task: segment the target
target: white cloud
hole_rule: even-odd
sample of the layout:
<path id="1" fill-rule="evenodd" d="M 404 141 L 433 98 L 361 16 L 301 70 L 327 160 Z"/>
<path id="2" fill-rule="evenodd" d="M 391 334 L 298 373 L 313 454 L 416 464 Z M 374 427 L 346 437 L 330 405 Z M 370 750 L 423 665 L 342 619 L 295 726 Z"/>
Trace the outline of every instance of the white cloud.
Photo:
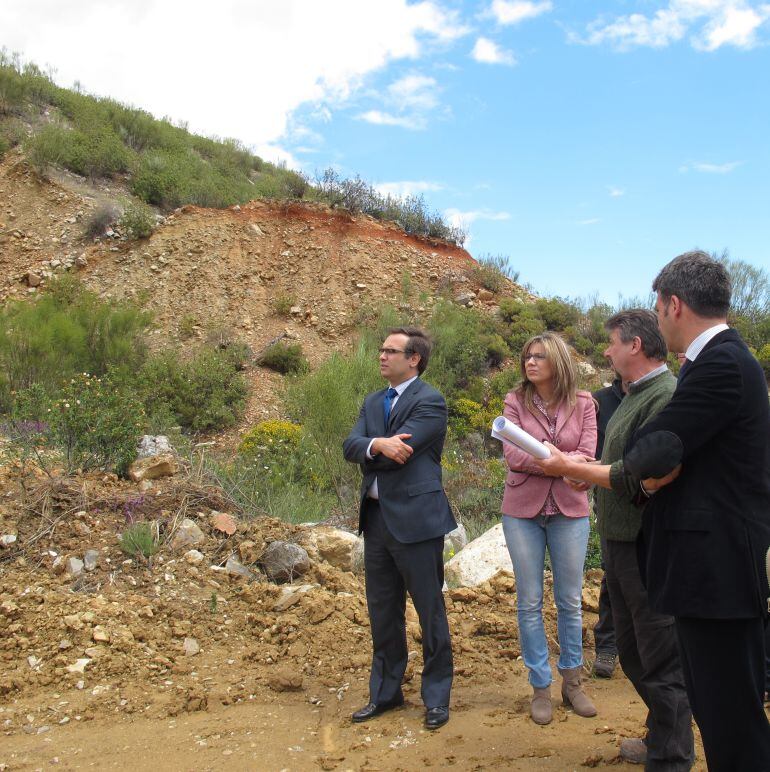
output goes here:
<path id="1" fill-rule="evenodd" d="M 608 186 L 608 190 L 610 197 L 616 198 L 621 197 L 625 194 L 625 190 L 616 186 Z"/>
<path id="2" fill-rule="evenodd" d="M 478 37 L 471 54 L 472 58 L 478 62 L 492 64 L 503 64 L 511 66 L 516 65 L 516 60 L 513 54 L 509 51 L 502 49 L 493 41 L 484 37 Z"/>
<path id="3" fill-rule="evenodd" d="M 510 213 L 503 211 L 496 212 L 484 209 L 480 210 L 462 211 L 455 208 L 450 208 L 444 211 L 444 218 L 453 226 L 467 228 L 474 222 L 478 220 L 503 221 L 510 219 Z"/>
<path id="4" fill-rule="evenodd" d="M 380 183 L 373 186 L 381 194 L 401 198 L 418 195 L 427 192 L 433 192 L 443 190 L 444 184 L 428 181 L 396 181 Z"/>
<path id="5" fill-rule="evenodd" d="M 370 110 L 355 116 L 360 120 L 377 125 L 392 126 L 399 127 L 411 130 L 423 130 L 426 126 L 426 121 L 422 116 L 410 115 L 395 115 L 391 113 L 378 110 Z"/>
<path id="6" fill-rule="evenodd" d="M 432 47 L 445 45 L 468 33 L 457 12 L 444 7 L 440 0 L 379 0 L 374 4 L 351 0 L 259 0 L 221 0 L 216 4 L 163 0 L 81 0 L 76 4 L 50 0 L 0 3 L 0 27 L 3 45 L 42 65 L 50 63 L 58 69 L 57 82 L 68 86 L 78 79 L 88 91 L 145 108 L 155 115 L 186 120 L 193 131 L 222 136 L 234 136 L 255 147 L 284 141 L 290 115 L 301 106 L 313 107 L 322 119 L 360 89 L 366 77 L 396 61 L 416 61 Z"/>
<path id="7" fill-rule="evenodd" d="M 682 165 L 679 170 L 682 172 L 686 172 L 690 170 L 711 174 L 728 174 L 738 167 L 743 164 L 743 161 L 733 161 L 719 164 L 704 162 L 694 162 Z"/>
<path id="8" fill-rule="evenodd" d="M 389 100 L 401 109 L 428 110 L 433 109 L 438 103 L 437 93 L 438 85 L 434 78 L 417 74 L 413 74 L 404 77 L 390 84 L 387 90 Z"/>
<path id="9" fill-rule="evenodd" d="M 504 25 L 515 25 L 527 19 L 536 17 L 544 13 L 551 11 L 553 6 L 551 0 L 544 0 L 540 2 L 535 2 L 527 0 L 493 0 L 489 11 L 499 24 Z"/>
<path id="10" fill-rule="evenodd" d="M 576 222 L 577 225 L 582 226 L 588 226 L 600 223 L 602 219 L 598 218 L 590 218 L 588 219 L 580 220 Z"/>
<path id="11" fill-rule="evenodd" d="M 711 52 L 726 44 L 741 48 L 750 48 L 756 44 L 756 32 L 770 17 L 770 4 L 753 4 L 746 0 L 669 0 L 668 5 L 649 16 L 638 13 L 618 17 L 610 22 L 602 17 L 589 24 L 585 36 L 571 35 L 573 41 L 595 45 L 607 43 L 620 50 L 625 50 L 639 46 L 662 48 L 679 41 L 689 34 L 689 41 L 694 48 Z"/>

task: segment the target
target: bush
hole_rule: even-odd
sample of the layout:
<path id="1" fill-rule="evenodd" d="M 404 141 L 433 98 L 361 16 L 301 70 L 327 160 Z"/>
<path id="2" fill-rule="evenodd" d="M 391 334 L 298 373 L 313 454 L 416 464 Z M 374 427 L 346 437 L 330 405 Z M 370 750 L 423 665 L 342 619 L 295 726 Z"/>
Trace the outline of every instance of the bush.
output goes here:
<path id="1" fill-rule="evenodd" d="M 273 313 L 278 316 L 285 316 L 289 315 L 291 309 L 296 303 L 296 298 L 292 295 L 284 294 L 282 293 L 273 298 L 270 305 Z"/>
<path id="2" fill-rule="evenodd" d="M 103 236 L 108 229 L 115 225 L 120 217 L 120 211 L 112 204 L 101 204 L 91 215 L 87 221 L 85 229 L 85 235 L 90 238 L 95 238 Z"/>
<path id="3" fill-rule="evenodd" d="M 491 378 L 489 384 L 489 391 L 491 396 L 503 400 L 507 393 L 511 391 L 517 387 L 521 379 L 517 363 L 516 365 L 500 371 L 494 374 Z"/>
<path id="4" fill-rule="evenodd" d="M 535 303 L 536 310 L 548 330 L 557 331 L 562 331 L 567 327 L 576 325 L 581 318 L 581 312 L 579 308 L 572 303 L 557 297 L 551 298 L 539 298 Z"/>
<path id="5" fill-rule="evenodd" d="M 51 283 L 46 293 L 41 295 L 33 302 L 12 302 L 0 310 L 0 407 L 7 410 L 9 406 L 8 393 L 26 388 L 36 383 L 41 385 L 49 395 L 55 394 L 63 382 L 78 373 L 89 372 L 98 376 L 105 375 L 110 367 L 122 366 L 131 371 L 138 370 L 147 354 L 142 334 L 150 322 L 150 315 L 127 303 L 104 302 L 71 277 L 64 277 Z"/>
<path id="6" fill-rule="evenodd" d="M 485 438 L 490 433 L 492 421 L 502 412 L 502 400 L 498 398 L 491 399 L 487 405 L 463 397 L 449 401 L 449 427 L 459 439 L 472 432 L 478 432 Z"/>
<path id="7" fill-rule="evenodd" d="M 510 258 L 505 255 L 486 255 L 479 258 L 478 263 L 472 270 L 472 277 L 476 282 L 489 291 L 497 293 L 505 286 L 507 280 L 517 281 L 519 277 L 519 272 L 513 270 L 510 264 Z"/>
<path id="8" fill-rule="evenodd" d="M 119 222 L 121 228 L 128 237 L 135 240 L 146 238 L 150 236 L 155 225 L 155 218 L 154 214 L 150 208 L 144 204 L 135 202 L 128 202 L 125 206 Z"/>
<path id="9" fill-rule="evenodd" d="M 243 435 L 238 451 L 241 457 L 260 468 L 273 485 L 289 484 L 298 482 L 305 477 L 302 462 L 303 458 L 301 445 L 302 427 L 289 421 L 281 420 L 268 420 L 260 423 Z"/>
<path id="10" fill-rule="evenodd" d="M 38 385 L 16 395 L 15 415 L 36 418 L 45 428 L 41 430 L 40 442 L 61 453 L 68 473 L 78 470 L 101 469 L 112 470 L 124 476 L 136 455 L 138 440 L 145 426 L 145 418 L 142 405 L 124 384 L 110 377 L 100 378 L 84 373 L 70 380 L 53 399 L 49 399 Z"/>
<path id="11" fill-rule="evenodd" d="M 265 350 L 259 358 L 258 364 L 276 371 L 283 374 L 296 374 L 306 372 L 308 368 L 308 364 L 303 354 L 301 344 L 284 344 L 279 342 L 272 345 Z"/>
<path id="12" fill-rule="evenodd" d="M 143 522 L 130 525 L 119 537 L 119 542 L 121 550 L 126 554 L 135 559 L 143 558 L 148 561 L 159 549 L 159 545 L 155 527 L 150 523 Z"/>
<path id="13" fill-rule="evenodd" d="M 501 365 L 503 361 L 511 355 L 510 349 L 504 339 L 497 333 L 493 333 L 482 336 L 481 341 L 486 349 L 487 364 L 491 367 L 497 367 Z"/>
<path id="14" fill-rule="evenodd" d="M 156 425 L 178 425 L 184 429 L 195 432 L 203 432 L 219 430 L 235 424 L 244 407 L 247 394 L 247 385 L 238 368 L 226 352 L 204 348 L 188 360 L 183 362 L 175 352 L 168 351 L 155 356 L 144 365 L 138 375 L 136 386 L 145 405 L 146 411 Z"/>
<path id="15" fill-rule="evenodd" d="M 757 353 L 757 358 L 764 371 L 766 379 L 770 380 L 770 342 L 767 342 Z"/>

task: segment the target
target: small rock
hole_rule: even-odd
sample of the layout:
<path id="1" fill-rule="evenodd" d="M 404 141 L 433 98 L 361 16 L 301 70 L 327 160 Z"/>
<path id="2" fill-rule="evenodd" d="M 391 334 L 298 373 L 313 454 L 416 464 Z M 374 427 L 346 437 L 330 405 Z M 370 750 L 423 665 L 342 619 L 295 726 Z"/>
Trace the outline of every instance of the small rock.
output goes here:
<path id="1" fill-rule="evenodd" d="M 197 655 L 200 651 L 200 646 L 195 638 L 186 637 L 183 644 L 183 649 L 186 656 L 193 656 Z"/>
<path id="2" fill-rule="evenodd" d="M 196 565 L 202 562 L 205 556 L 198 550 L 192 549 L 185 553 L 184 559 L 187 563 L 192 565 Z"/>
<path id="3" fill-rule="evenodd" d="M 476 296 L 475 293 L 469 291 L 460 293 L 455 297 L 455 302 L 460 305 L 468 307 L 472 305 L 474 300 Z"/>
<path id="4" fill-rule="evenodd" d="M 451 553 L 450 557 L 461 551 L 468 543 L 468 539 L 466 530 L 463 524 L 459 523 L 457 528 L 445 535 L 444 544 L 444 555 Z"/>
<path id="5" fill-rule="evenodd" d="M 178 469 L 177 461 L 173 455 L 167 453 L 141 458 L 133 462 L 129 468 L 129 477 L 135 482 L 156 479 L 167 476 L 172 476 L 177 473 Z"/>
<path id="6" fill-rule="evenodd" d="M 78 558 L 74 557 L 69 557 L 66 561 L 66 571 L 69 575 L 73 577 L 77 577 L 81 575 L 83 571 L 84 565 L 83 561 Z"/>
<path id="7" fill-rule="evenodd" d="M 17 540 L 17 534 L 5 534 L 0 537 L 0 548 L 6 548 L 12 546 Z"/>
<path id="8" fill-rule="evenodd" d="M 85 672 L 85 667 L 90 664 L 91 660 L 87 658 L 80 658 L 72 665 L 67 666 L 66 670 L 71 673 L 77 673 L 81 674 Z"/>
<path id="9" fill-rule="evenodd" d="M 261 237 L 265 235 L 264 233 L 258 224 L 254 223 L 253 223 L 249 225 L 249 229 L 256 235 Z"/>
<path id="10" fill-rule="evenodd" d="M 159 455 L 169 454 L 173 454 L 174 450 L 167 436 L 163 435 L 143 435 L 139 443 L 137 450 L 137 458 L 141 459 Z"/>
<path id="11" fill-rule="evenodd" d="M 100 557 L 100 553 L 98 550 L 90 549 L 85 552 L 84 559 L 84 567 L 86 571 L 90 572 L 96 569 L 98 565 Z"/>
<path id="12" fill-rule="evenodd" d="M 237 522 L 233 516 L 225 512 L 218 512 L 214 511 L 212 513 L 210 521 L 212 529 L 227 534 L 228 536 L 235 533 L 237 529 Z"/>
<path id="13" fill-rule="evenodd" d="M 100 625 L 94 627 L 92 634 L 92 639 L 96 642 L 109 642 L 111 638 L 109 631 L 104 627 Z"/>
<path id="14" fill-rule="evenodd" d="M 481 301 L 491 301 L 494 297 L 494 293 L 487 289 L 483 288 L 477 292 L 477 298 Z"/>
<path id="15" fill-rule="evenodd" d="M 74 261 L 74 265 L 80 268 L 87 267 L 88 263 L 87 258 L 83 255 L 77 257 Z"/>
<path id="16" fill-rule="evenodd" d="M 596 375 L 597 371 L 590 363 L 583 361 L 577 361 L 577 367 L 580 373 L 585 376 L 592 376 Z"/>
<path id="17" fill-rule="evenodd" d="M 30 668 L 34 670 L 39 668 L 42 663 L 42 659 L 33 655 L 27 656 L 27 661 Z"/>
<path id="18" fill-rule="evenodd" d="M 189 518 L 185 518 L 180 525 L 175 533 L 171 543 L 172 549 L 179 550 L 183 548 L 192 547 L 205 541 L 205 535 L 196 523 Z"/>
<path id="19" fill-rule="evenodd" d="M 304 595 L 313 589 L 321 586 L 317 584 L 304 584 L 302 585 L 288 585 L 281 588 L 281 593 L 273 606 L 273 611 L 281 612 L 296 604 Z"/>
<path id="20" fill-rule="evenodd" d="M 310 562 L 309 557 L 305 549 L 294 543 L 277 540 L 270 543 L 262 554 L 260 562 L 267 576 L 273 581 L 280 583 L 290 581 L 295 577 L 303 575 L 310 569 Z"/>
<path id="21" fill-rule="evenodd" d="M 242 542 L 238 547 L 239 554 L 241 559 L 241 562 L 246 565 L 250 565 L 256 562 L 259 558 L 261 551 L 255 542 L 248 540 Z"/>
<path id="22" fill-rule="evenodd" d="M 19 609 L 18 605 L 9 599 L 4 599 L 0 604 L 0 612 L 4 616 L 10 618 L 15 617 L 19 615 Z"/>
<path id="23" fill-rule="evenodd" d="M 42 281 L 42 277 L 37 273 L 32 271 L 28 271 L 25 277 L 28 287 L 38 287 Z"/>
<path id="24" fill-rule="evenodd" d="M 62 639 L 59 643 L 58 646 L 59 650 L 63 651 L 68 649 L 72 647 L 72 644 L 70 640 L 66 639 Z"/>
<path id="25" fill-rule="evenodd" d="M 87 536 L 91 534 L 91 528 L 84 522 L 77 520 L 73 522 L 72 527 L 76 534 L 80 536 Z"/>
<path id="26" fill-rule="evenodd" d="M 238 560 L 231 556 L 227 561 L 225 567 L 227 573 L 231 575 L 241 576 L 252 580 L 255 576 L 253 572 L 239 562 Z"/>

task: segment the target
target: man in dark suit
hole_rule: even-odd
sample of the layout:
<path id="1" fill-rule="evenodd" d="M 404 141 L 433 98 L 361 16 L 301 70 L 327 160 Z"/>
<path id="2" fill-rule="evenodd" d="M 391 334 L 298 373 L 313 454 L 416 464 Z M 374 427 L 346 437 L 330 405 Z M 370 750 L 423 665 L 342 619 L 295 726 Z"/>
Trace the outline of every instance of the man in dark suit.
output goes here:
<path id="1" fill-rule="evenodd" d="M 770 728 L 763 708 L 764 676 L 763 622 L 767 611 L 768 581 L 763 559 L 770 542 L 770 422 L 767 387 L 761 368 L 738 334 L 726 325 L 731 293 L 730 280 L 724 266 L 700 251 L 678 256 L 661 270 L 653 285 L 660 329 L 670 350 L 687 352 L 672 401 L 637 433 L 624 457 L 626 472 L 640 478 L 662 477 L 681 458 L 681 473 L 674 471 L 660 482 L 647 479 L 641 484 L 650 497 L 644 509 L 640 546 L 640 564 L 653 610 L 674 616 L 689 702 L 701 732 L 709 770 L 770 770 Z"/>
<path id="2" fill-rule="evenodd" d="M 447 427 L 447 407 L 442 395 L 419 378 L 427 366 L 432 345 L 423 331 L 417 328 L 392 329 L 380 349 L 380 372 L 391 386 L 366 396 L 358 420 L 343 445 L 345 459 L 361 466 L 363 476 L 358 530 L 364 534 L 366 591 L 373 645 L 368 704 L 353 714 L 353 722 L 365 721 L 404 703 L 401 685 L 407 662 L 405 615 L 406 592 L 411 596 L 422 628 L 423 666 L 421 692 L 426 709 L 425 726 L 436 730 L 449 720 L 449 701 L 453 672 L 450 636 L 443 596 L 443 536 L 457 526 L 442 486 L 441 456 Z"/>

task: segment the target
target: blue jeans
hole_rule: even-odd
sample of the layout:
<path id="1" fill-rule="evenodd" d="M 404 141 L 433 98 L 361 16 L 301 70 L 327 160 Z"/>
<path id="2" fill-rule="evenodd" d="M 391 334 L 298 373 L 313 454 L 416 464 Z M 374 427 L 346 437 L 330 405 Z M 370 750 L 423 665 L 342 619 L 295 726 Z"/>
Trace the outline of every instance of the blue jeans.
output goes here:
<path id="1" fill-rule="evenodd" d="M 550 685 L 552 678 L 542 612 L 545 551 L 547 546 L 551 561 L 554 597 L 557 607 L 560 654 L 558 664 L 560 670 L 582 666 L 582 589 L 583 571 L 590 527 L 589 517 L 573 518 L 558 514 L 548 516 L 538 515 L 533 518 L 517 518 L 503 515 L 503 529 L 516 580 L 518 619 L 522 655 L 529 672 L 529 682 L 535 688 L 544 688 Z"/>

